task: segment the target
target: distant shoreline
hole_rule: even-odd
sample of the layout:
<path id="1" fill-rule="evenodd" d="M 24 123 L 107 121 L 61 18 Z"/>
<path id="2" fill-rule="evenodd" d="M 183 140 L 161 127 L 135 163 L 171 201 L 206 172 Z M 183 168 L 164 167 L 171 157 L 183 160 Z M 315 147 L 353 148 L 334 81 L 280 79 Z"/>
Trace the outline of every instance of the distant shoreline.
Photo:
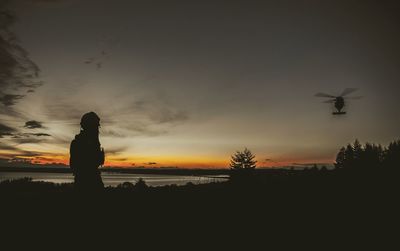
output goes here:
<path id="1" fill-rule="evenodd" d="M 113 173 L 136 174 L 152 174 L 175 175 L 228 175 L 230 170 L 228 169 L 196 169 L 162 168 L 100 168 L 101 172 L 106 173 Z M 71 168 L 57 167 L 0 167 L 0 172 L 24 172 L 47 173 L 72 173 Z"/>
<path id="2" fill-rule="evenodd" d="M 101 172 L 108 173 L 140 174 L 151 174 L 174 175 L 180 175 L 187 176 L 193 175 L 197 176 L 212 175 L 229 175 L 231 170 L 227 168 L 225 169 L 192 169 L 170 168 L 100 168 Z M 0 167 L 0 172 L 27 172 L 50 173 L 70 173 L 72 172 L 70 168 L 58 167 Z M 288 169 L 284 168 L 259 168 L 255 170 L 258 173 L 281 173 L 289 171 Z M 295 169 L 290 171 L 296 171 Z"/>

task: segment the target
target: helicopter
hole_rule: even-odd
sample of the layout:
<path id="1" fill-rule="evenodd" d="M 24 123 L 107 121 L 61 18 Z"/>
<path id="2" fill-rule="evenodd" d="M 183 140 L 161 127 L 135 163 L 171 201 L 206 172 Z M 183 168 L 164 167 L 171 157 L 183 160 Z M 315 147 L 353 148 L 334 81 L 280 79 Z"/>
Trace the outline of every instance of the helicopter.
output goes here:
<path id="1" fill-rule="evenodd" d="M 353 88 L 347 88 L 338 96 L 336 96 L 324 93 L 318 93 L 314 95 L 317 97 L 330 98 L 330 99 L 323 102 L 324 103 L 334 103 L 334 107 L 338 110 L 332 113 L 334 115 L 343 115 L 347 113 L 341 110 L 345 107 L 345 99 L 358 99 L 362 98 L 361 96 L 353 97 L 345 97 L 348 95 L 358 90 L 359 89 Z"/>

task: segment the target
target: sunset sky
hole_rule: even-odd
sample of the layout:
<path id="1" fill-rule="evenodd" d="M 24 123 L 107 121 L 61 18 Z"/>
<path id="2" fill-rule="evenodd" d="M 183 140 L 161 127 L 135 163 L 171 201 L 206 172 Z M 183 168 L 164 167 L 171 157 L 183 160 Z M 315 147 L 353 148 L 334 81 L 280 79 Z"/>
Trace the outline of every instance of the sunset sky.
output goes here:
<path id="1" fill-rule="evenodd" d="M 0 166 L 23 160 L 36 163 L 68 162 L 70 142 L 79 131 L 80 116 L 94 110 L 101 118 L 100 141 L 106 152 L 106 165 L 159 167 L 168 166 L 210 168 L 227 166 L 231 154 L 247 146 L 257 156 L 258 166 L 282 166 L 312 163 L 333 163 L 339 147 L 356 140 L 385 144 L 399 138 L 400 118 L 399 100 L 400 82 L 400 4 L 396 1 L 307 1 L 303 0 L 263 1 L 203 1 L 145 0 L 141 1 L 67 0 L 13 0 L 0 3 L 1 18 L 0 33 Z M 322 103 L 324 99 L 313 97 L 318 91 L 338 95 L 346 88 L 358 88 L 354 95 L 364 98 L 348 102 L 345 116 L 332 116 L 332 104 Z M 13 58 L 25 67 L 19 69 Z M 14 16 L 15 22 L 4 22 Z"/>

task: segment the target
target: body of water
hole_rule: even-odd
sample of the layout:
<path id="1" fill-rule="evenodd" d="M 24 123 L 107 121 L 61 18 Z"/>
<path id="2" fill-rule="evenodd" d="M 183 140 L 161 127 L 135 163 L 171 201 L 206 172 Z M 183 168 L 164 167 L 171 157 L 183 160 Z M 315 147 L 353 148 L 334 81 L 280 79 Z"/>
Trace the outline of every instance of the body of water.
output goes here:
<path id="1" fill-rule="evenodd" d="M 176 184 L 177 185 L 184 185 L 189 182 L 196 184 L 201 184 L 205 183 L 227 181 L 227 175 L 219 175 L 210 177 L 204 176 L 187 176 L 175 175 L 153 174 L 134 174 L 112 173 L 102 173 L 102 178 L 105 186 L 112 186 L 114 187 L 124 182 L 128 182 L 135 183 L 141 178 L 145 181 L 147 185 L 152 186 L 160 186 Z M 26 177 L 30 178 L 34 181 L 41 181 L 57 183 L 72 183 L 74 180 L 72 174 L 68 173 L 50 173 L 28 172 L 0 172 L 0 182 L 6 180 L 18 179 Z"/>

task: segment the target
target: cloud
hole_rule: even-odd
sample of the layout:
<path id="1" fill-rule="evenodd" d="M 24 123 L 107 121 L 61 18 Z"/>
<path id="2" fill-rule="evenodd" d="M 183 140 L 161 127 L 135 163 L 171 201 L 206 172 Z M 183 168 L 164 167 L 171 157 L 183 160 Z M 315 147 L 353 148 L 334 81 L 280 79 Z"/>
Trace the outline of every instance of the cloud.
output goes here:
<path id="1" fill-rule="evenodd" d="M 16 164 L 18 165 L 23 164 L 30 165 L 31 163 L 31 159 L 27 158 L 23 158 L 16 157 L 6 160 L 6 163 L 9 164 Z"/>
<path id="2" fill-rule="evenodd" d="M 0 4 L 0 91 L 0 102 L 5 106 L 12 106 L 16 104 L 18 100 L 22 99 L 24 95 L 19 94 L 20 89 L 27 88 L 32 90 L 43 84 L 38 79 L 40 70 L 38 66 L 30 59 L 26 50 L 19 45 L 15 33 L 10 28 L 16 21 L 16 14 L 7 9 L 4 2 Z"/>
<path id="3" fill-rule="evenodd" d="M 47 137 L 49 137 L 52 135 L 45 133 L 15 133 L 17 134 L 13 134 L 11 139 L 15 142 L 19 144 L 29 144 L 40 143 L 47 140 Z"/>
<path id="4" fill-rule="evenodd" d="M 101 133 L 104 136 L 108 136 L 120 138 L 124 138 L 125 136 L 124 134 L 115 130 L 111 129 L 104 129 L 106 130 L 102 130 Z"/>
<path id="5" fill-rule="evenodd" d="M 3 124 L 0 124 L 0 138 L 8 137 L 8 139 L 19 144 L 34 143 L 39 143 L 48 139 L 46 138 L 51 136 L 51 135 L 47 133 L 41 133 L 43 132 L 35 133 L 23 133 L 16 129 Z M 18 150 L 15 148 L 10 146 L 3 143 L 1 144 L 0 145 L 0 149 L 14 150 Z"/>
<path id="6" fill-rule="evenodd" d="M 123 130 L 114 129 L 109 129 L 110 126 L 106 126 L 104 132 L 106 135 L 118 137 L 123 137 L 139 135 L 142 136 L 148 136 L 152 137 L 167 134 L 170 128 L 171 127 L 189 120 L 189 116 L 187 112 L 173 105 L 168 97 L 164 95 L 151 94 L 150 96 L 136 97 L 134 101 L 123 107 L 119 110 L 119 114 L 114 114 L 115 118 L 111 117 L 110 113 L 109 121 L 117 120 L 119 118 L 123 118 L 124 123 L 119 122 L 118 127 Z"/>
<path id="7" fill-rule="evenodd" d="M 127 148 L 123 146 L 114 148 L 106 149 L 105 148 L 105 153 L 108 155 L 116 155 L 121 153 L 125 151 Z"/>
<path id="8" fill-rule="evenodd" d="M 48 137 L 52 135 L 45 133 L 44 133 L 29 133 L 29 135 L 40 137 Z"/>
<path id="9" fill-rule="evenodd" d="M 151 122 L 156 124 L 177 123 L 186 121 L 189 117 L 186 111 L 180 109 L 170 104 L 170 99 L 164 94 L 156 94 L 146 99 L 142 98 L 143 99 L 138 99 L 129 105 L 128 109 L 137 113 L 146 115 Z"/>
<path id="10" fill-rule="evenodd" d="M 186 112 L 182 111 L 174 111 L 170 109 L 164 108 L 157 112 L 157 113 L 150 115 L 150 117 L 153 121 L 161 124 L 166 123 L 175 123 L 184 121 L 188 119 L 188 116 Z"/>
<path id="11" fill-rule="evenodd" d="M 12 138 L 17 138 L 34 136 L 41 137 L 46 136 L 44 137 L 50 136 L 52 135 L 45 133 L 38 132 L 40 133 L 22 133 L 17 130 L 17 129 L 11 127 L 4 124 L 0 124 L 0 137 L 7 136 L 12 136 Z M 42 127 L 28 127 L 29 129 L 36 128 L 44 128 Z"/>
<path id="12" fill-rule="evenodd" d="M 275 159 L 268 158 L 264 159 L 265 160 L 261 163 L 270 163 L 279 164 L 279 161 L 273 160 Z"/>
<path id="13" fill-rule="evenodd" d="M 159 163 L 156 162 L 146 162 L 142 164 L 149 165 L 155 165 Z"/>
<path id="14" fill-rule="evenodd" d="M 12 151 L 18 150 L 17 148 L 8 144 L 0 142 L 0 149 L 3 150 L 14 150 Z"/>
<path id="15" fill-rule="evenodd" d="M 21 158 L 40 158 L 44 156 L 48 157 L 46 158 L 50 158 L 53 156 L 59 156 L 58 154 L 49 152 L 44 152 L 34 151 L 24 150 L 16 147 L 10 146 L 8 147 L 11 149 L 8 149 L 13 151 L 13 153 L 0 153 L 0 158 L 4 158 L 11 159 L 16 157 Z"/>
<path id="16" fill-rule="evenodd" d="M 158 136 L 167 133 L 167 130 L 160 129 L 156 129 L 152 128 L 152 124 L 150 123 L 136 123 L 138 124 L 127 125 L 126 128 L 132 132 L 133 132 L 138 135 L 153 136 Z"/>
<path id="17" fill-rule="evenodd" d="M 292 163 L 292 165 L 304 167 L 315 166 L 313 165 L 322 166 L 329 166 L 333 164 L 331 163 Z"/>
<path id="18" fill-rule="evenodd" d="M 42 124 L 43 123 L 38 121 L 32 120 L 26 122 L 25 123 L 24 127 L 30 129 L 44 128 Z"/>
<path id="19" fill-rule="evenodd" d="M 16 104 L 18 100 L 22 99 L 24 96 L 25 95 L 11 94 L 2 94 L 4 95 L 0 96 L 0 103 L 1 103 L 5 106 L 11 106 Z"/>
<path id="20" fill-rule="evenodd" d="M 16 133 L 12 135 L 12 138 L 21 138 L 34 136 L 39 137 L 48 137 L 52 135 L 45 133 Z"/>
<path id="21" fill-rule="evenodd" d="M 5 124 L 0 124 L 0 138 L 4 137 L 5 136 L 12 136 L 17 130 L 8 126 L 4 125 Z"/>
<path id="22" fill-rule="evenodd" d="M 39 138 L 34 138 L 28 137 L 26 138 L 15 138 L 14 141 L 19 144 L 35 144 L 43 142 L 43 139 Z"/>
<path id="23" fill-rule="evenodd" d="M 170 127 L 184 122 L 189 119 L 188 113 L 170 105 L 166 102 L 154 98 L 153 100 L 140 99 L 120 109 L 118 113 L 110 114 L 105 118 L 105 122 L 101 133 L 105 136 L 118 137 L 120 138 L 139 135 L 142 136 L 150 136 L 150 137 L 162 135 L 168 133 Z M 123 123 L 120 121 L 116 122 L 119 118 L 123 118 Z"/>
<path id="24" fill-rule="evenodd" d="M 1 149 L 4 149 L 13 151 L 13 153 L 0 153 L 0 157 L 3 158 L 11 159 L 17 157 L 32 158 L 38 156 L 46 155 L 47 156 L 51 156 L 52 154 L 53 153 L 49 153 L 41 152 L 31 151 L 20 149 L 16 147 L 5 144 L 2 144 L 0 142 Z"/>
<path id="25" fill-rule="evenodd" d="M 30 167 L 32 166 L 31 161 L 31 159 L 22 158 L 16 157 L 8 157 L 4 158 L 0 157 L 0 166 L 5 167 Z"/>
<path id="26" fill-rule="evenodd" d="M 126 161 L 129 159 L 127 158 L 114 158 L 111 160 L 116 161 Z"/>

